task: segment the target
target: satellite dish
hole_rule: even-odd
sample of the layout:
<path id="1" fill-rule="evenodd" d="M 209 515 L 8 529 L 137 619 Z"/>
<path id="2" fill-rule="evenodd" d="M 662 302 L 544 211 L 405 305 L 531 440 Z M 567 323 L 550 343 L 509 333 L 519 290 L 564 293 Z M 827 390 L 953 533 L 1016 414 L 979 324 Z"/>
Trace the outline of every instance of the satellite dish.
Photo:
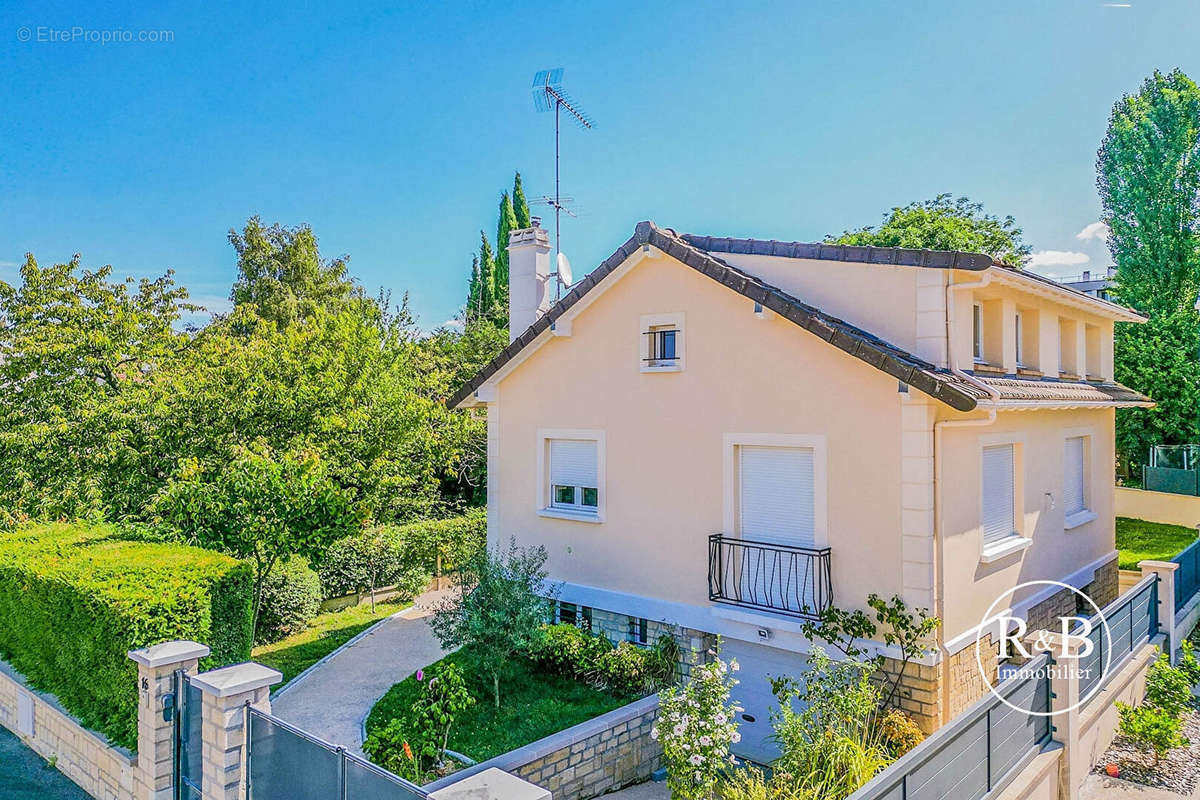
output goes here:
<path id="1" fill-rule="evenodd" d="M 558 278 L 562 285 L 568 287 L 572 285 L 573 279 L 570 263 L 565 253 L 557 253 L 557 272 Z"/>

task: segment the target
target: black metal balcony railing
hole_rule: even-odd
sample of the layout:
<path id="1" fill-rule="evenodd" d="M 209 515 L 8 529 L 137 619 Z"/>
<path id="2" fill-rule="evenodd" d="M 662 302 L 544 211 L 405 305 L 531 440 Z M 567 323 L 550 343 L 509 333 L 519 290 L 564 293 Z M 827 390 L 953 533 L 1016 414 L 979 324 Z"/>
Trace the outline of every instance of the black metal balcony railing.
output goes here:
<path id="1" fill-rule="evenodd" d="M 709 536 L 709 598 L 714 601 L 798 617 L 813 618 L 832 605 L 832 589 L 830 563 L 830 548 L 809 548 L 727 537 L 721 533 Z"/>

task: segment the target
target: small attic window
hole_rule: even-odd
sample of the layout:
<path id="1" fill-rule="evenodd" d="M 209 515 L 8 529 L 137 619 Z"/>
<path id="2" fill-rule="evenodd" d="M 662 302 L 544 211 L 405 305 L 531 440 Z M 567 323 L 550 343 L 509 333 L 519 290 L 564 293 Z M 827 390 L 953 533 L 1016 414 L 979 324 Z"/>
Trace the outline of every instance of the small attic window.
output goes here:
<path id="1" fill-rule="evenodd" d="M 684 330 L 682 313 L 646 315 L 640 319 L 640 368 L 642 372 L 673 372 L 682 371 L 684 364 Z"/>

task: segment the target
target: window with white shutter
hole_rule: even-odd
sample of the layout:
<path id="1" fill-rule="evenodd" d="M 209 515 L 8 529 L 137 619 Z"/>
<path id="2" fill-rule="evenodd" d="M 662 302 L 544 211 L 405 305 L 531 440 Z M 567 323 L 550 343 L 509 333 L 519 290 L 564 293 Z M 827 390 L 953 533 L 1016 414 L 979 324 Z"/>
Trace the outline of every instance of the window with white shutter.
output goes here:
<path id="1" fill-rule="evenodd" d="M 596 512 L 599 502 L 598 459 L 597 441 L 592 440 L 551 439 L 549 445 L 550 507 L 592 513 Z"/>
<path id="2" fill-rule="evenodd" d="M 1086 471 L 1085 464 L 1086 443 L 1084 436 L 1066 438 L 1064 465 L 1065 465 L 1063 499 L 1065 516 L 1071 516 L 1086 511 L 1085 482 Z"/>
<path id="3" fill-rule="evenodd" d="M 814 454 L 811 448 L 756 446 L 741 445 L 739 449 L 740 533 L 742 538 L 778 544 L 806 547 L 815 547 L 814 518 Z"/>
<path id="4" fill-rule="evenodd" d="M 982 523 L 985 546 L 1015 534 L 1015 511 L 1014 446 L 1009 444 L 984 447 L 982 455 Z"/>

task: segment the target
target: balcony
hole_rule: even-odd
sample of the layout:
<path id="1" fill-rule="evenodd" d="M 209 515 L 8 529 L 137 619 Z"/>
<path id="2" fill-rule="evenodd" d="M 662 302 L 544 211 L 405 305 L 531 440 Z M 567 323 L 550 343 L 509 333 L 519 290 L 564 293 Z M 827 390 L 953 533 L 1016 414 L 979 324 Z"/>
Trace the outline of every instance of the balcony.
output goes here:
<path id="1" fill-rule="evenodd" d="M 832 605 L 832 590 L 829 547 L 817 549 L 726 537 L 723 533 L 709 536 L 709 596 L 712 601 L 812 620 Z"/>

